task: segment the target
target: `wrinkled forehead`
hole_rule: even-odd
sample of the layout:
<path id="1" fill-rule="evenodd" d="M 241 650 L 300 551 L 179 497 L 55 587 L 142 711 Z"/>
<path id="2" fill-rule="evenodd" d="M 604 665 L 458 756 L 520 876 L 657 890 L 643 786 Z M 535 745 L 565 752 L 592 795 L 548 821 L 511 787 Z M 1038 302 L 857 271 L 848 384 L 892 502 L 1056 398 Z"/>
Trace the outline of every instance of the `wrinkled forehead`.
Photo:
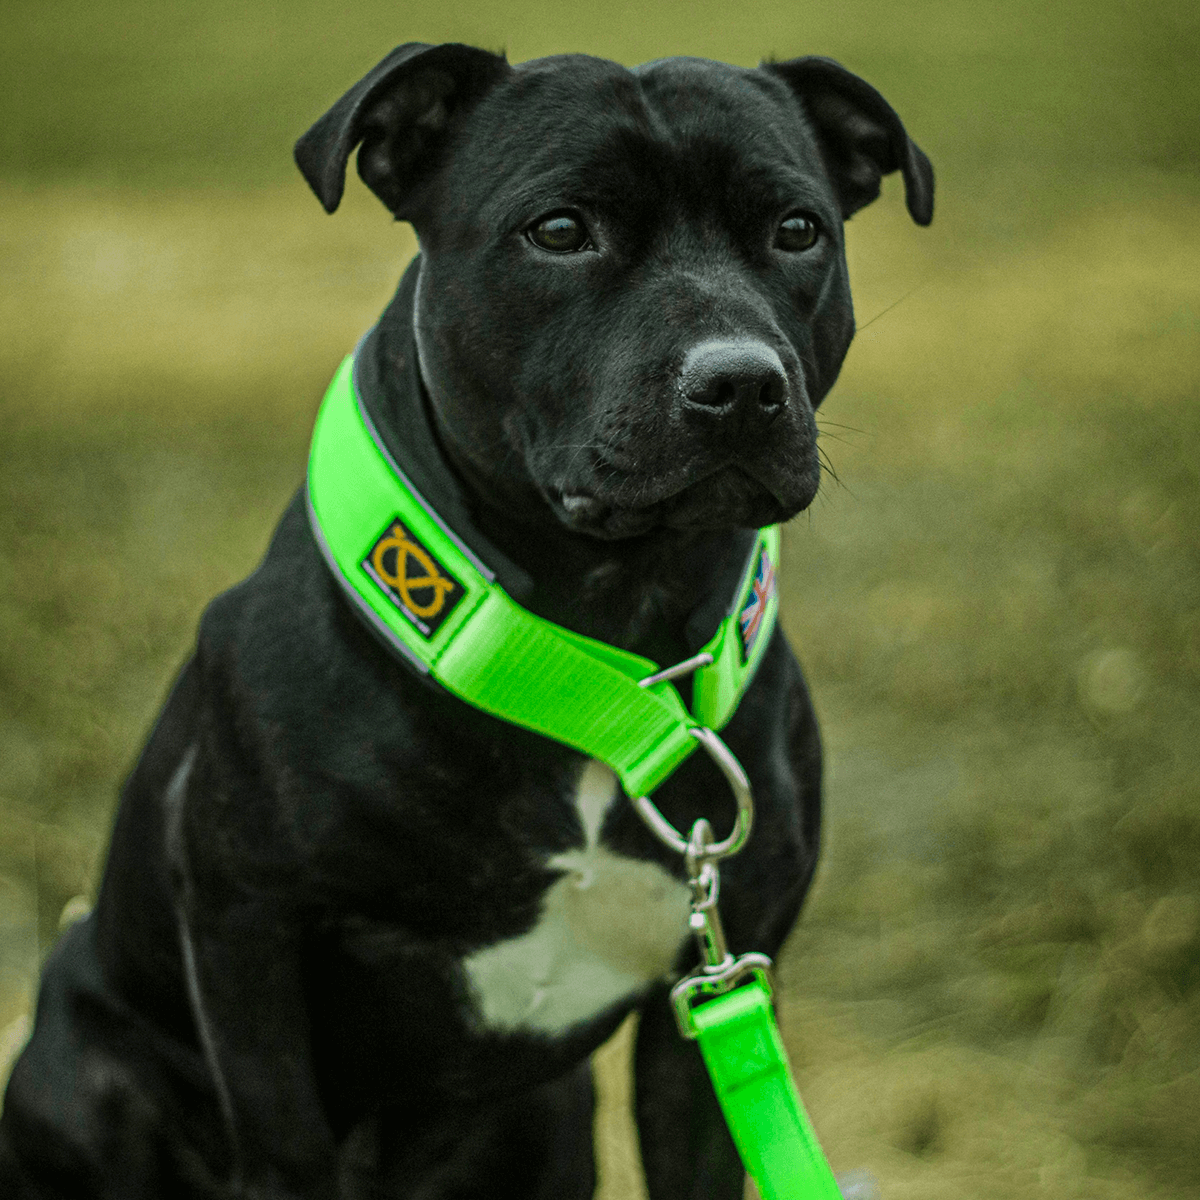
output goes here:
<path id="1" fill-rule="evenodd" d="M 571 55 L 535 60 L 517 65 L 507 79 L 486 96 L 468 123 L 469 155 L 457 155 L 451 167 L 457 187 L 490 191 L 489 201 L 519 200 L 525 192 L 560 192 L 564 200 L 621 201 L 652 191 L 681 205 L 726 191 L 730 184 L 788 196 L 836 214 L 836 204 L 821 167 L 815 140 L 799 107 L 784 82 L 765 72 L 694 58 L 661 59 L 632 69 L 591 56 Z M 464 177 L 468 168 L 478 171 L 476 184 Z"/>

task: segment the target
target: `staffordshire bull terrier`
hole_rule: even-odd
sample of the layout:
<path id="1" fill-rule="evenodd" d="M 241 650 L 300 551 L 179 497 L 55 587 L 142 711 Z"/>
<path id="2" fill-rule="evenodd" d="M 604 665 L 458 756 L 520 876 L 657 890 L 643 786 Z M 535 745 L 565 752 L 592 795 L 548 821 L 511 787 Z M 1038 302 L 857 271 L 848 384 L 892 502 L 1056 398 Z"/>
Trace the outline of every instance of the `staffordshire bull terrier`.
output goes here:
<path id="1" fill-rule="evenodd" d="M 695 1046 L 679 1036 L 666 993 L 696 962 L 683 860 L 647 829 L 606 763 L 463 702 L 384 640 L 334 577 L 302 487 L 253 576 L 216 599 L 123 793 L 95 910 L 66 933 L 46 962 L 32 1037 L 11 1075 L 0 1133 L 3 1196 L 33 1198 L 585 1198 L 594 1192 L 590 1056 L 636 1008 L 636 1122 L 652 1200 L 738 1200 L 745 1179 Z M 298 167 L 328 212 L 337 209 L 351 152 L 366 185 L 418 234 L 420 252 L 353 360 L 353 384 L 373 434 L 455 539 L 530 613 L 665 666 L 693 657 L 727 613 L 758 528 L 786 521 L 814 500 L 820 477 L 814 412 L 835 381 L 854 332 L 842 221 L 878 196 L 881 176 L 899 170 L 913 220 L 932 219 L 932 168 L 879 92 L 831 60 L 811 56 L 747 69 L 689 57 L 633 68 L 576 54 L 518 64 L 468 46 L 409 44 L 394 50 L 297 142 Z M 731 948 L 775 955 L 796 918 L 818 854 L 821 762 L 817 726 L 801 672 L 781 632 L 775 629 L 723 737 L 752 782 L 757 814 L 748 846 L 724 866 L 721 904 Z M 653 795 L 677 830 L 706 816 L 719 833 L 735 820 L 728 787 L 706 755 L 690 755 Z M 409 616 L 437 605 L 408 578 Z"/>

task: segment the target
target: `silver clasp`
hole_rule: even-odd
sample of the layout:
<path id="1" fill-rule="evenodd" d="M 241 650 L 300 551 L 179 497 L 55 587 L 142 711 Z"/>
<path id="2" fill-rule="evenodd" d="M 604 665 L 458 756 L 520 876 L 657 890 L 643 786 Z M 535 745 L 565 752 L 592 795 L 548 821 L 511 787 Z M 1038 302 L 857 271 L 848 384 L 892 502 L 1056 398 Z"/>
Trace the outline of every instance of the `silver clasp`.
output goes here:
<path id="1" fill-rule="evenodd" d="M 725 967 L 714 969 L 700 968 L 681 979 L 671 990 L 670 997 L 680 1035 L 688 1039 L 694 1039 L 699 1035 L 691 1010 L 696 1003 L 727 993 L 750 978 L 758 978 L 770 997 L 773 993 L 771 971 L 773 964 L 769 956 L 758 952 L 750 952 L 734 958 L 730 956 Z"/>
<path id="2" fill-rule="evenodd" d="M 753 952 L 734 957 L 728 949 L 718 909 L 720 886 L 718 861 L 740 850 L 749 837 L 753 816 L 753 801 L 749 782 L 740 763 L 713 731 L 703 726 L 688 730 L 704 747 L 730 783 L 738 807 L 733 830 L 724 840 L 714 842 L 712 827 L 706 818 L 696 820 L 687 839 L 666 819 L 646 795 L 632 801 L 641 818 L 662 842 L 684 856 L 691 896 L 689 924 L 699 950 L 700 966 L 673 986 L 670 999 L 681 1036 L 692 1040 L 699 1034 L 692 1014 L 693 1004 L 728 992 L 752 978 L 760 980 L 769 995 L 774 991 L 771 976 L 772 960 L 765 954 Z"/>
<path id="3" fill-rule="evenodd" d="M 696 820 L 689 836 L 685 858 L 692 895 L 692 911 L 688 921 L 700 953 L 701 965 L 675 985 L 671 992 L 671 1001 L 681 1036 L 691 1039 L 698 1035 L 691 1009 L 695 1003 L 728 992 L 750 977 L 759 978 L 770 996 L 773 990 L 770 972 L 773 963 L 767 955 L 754 952 L 735 957 L 729 952 L 718 910 L 720 874 L 712 853 L 715 848 L 710 823 L 703 818 Z"/>
<path id="4" fill-rule="evenodd" d="M 700 965 L 671 989 L 671 1002 L 681 1035 L 692 1040 L 699 1034 L 691 1011 L 695 1003 L 726 993 L 751 978 L 759 979 L 770 996 L 772 959 L 756 951 L 735 957 L 729 952 L 718 910 L 720 883 L 718 861 L 739 851 L 749 838 L 753 817 L 753 800 L 749 781 L 741 764 L 715 732 L 701 725 L 687 730 L 702 745 L 724 775 L 736 801 L 736 814 L 733 829 L 725 839 L 716 842 L 708 819 L 697 819 L 687 838 L 667 820 L 647 795 L 631 800 L 645 824 L 667 847 L 684 856 L 691 896 L 690 927 L 700 952 Z M 643 688 L 674 679 L 712 663 L 712 656 L 705 652 L 638 681 Z"/>
<path id="5" fill-rule="evenodd" d="M 692 909 L 689 919 L 689 927 L 695 937 L 704 970 L 723 969 L 731 960 L 717 906 L 720 887 L 720 878 L 718 868 L 707 852 L 712 843 L 712 830 L 708 821 L 702 817 L 693 825 L 685 858 L 692 895 Z"/>

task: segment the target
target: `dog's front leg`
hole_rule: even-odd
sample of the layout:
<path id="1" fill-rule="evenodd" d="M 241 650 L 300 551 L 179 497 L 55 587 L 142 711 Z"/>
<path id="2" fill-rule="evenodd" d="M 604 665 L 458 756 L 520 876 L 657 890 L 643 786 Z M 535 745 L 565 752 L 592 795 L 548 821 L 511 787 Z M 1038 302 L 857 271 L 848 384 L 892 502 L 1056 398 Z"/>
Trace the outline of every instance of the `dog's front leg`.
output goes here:
<path id="1" fill-rule="evenodd" d="M 193 1018 L 228 1132 L 234 1195 L 255 1200 L 326 1200 L 337 1195 L 334 1139 L 320 1101 L 311 1056 L 310 1030 L 301 973 L 303 921 L 281 898 L 289 891 L 250 886 L 233 864 L 241 857 L 228 851 L 239 839 L 204 810 L 215 789 L 189 787 L 197 775 L 194 750 L 186 756 L 166 792 L 168 854 L 171 860 L 182 959 Z"/>
<path id="2" fill-rule="evenodd" d="M 635 1107 L 643 1164 L 650 1200 L 742 1200 L 745 1172 L 720 1110 L 696 1042 L 681 1038 L 665 991 L 656 991 L 642 1008 L 635 1051 Z"/>
<path id="3" fill-rule="evenodd" d="M 230 1134 L 235 1195 L 258 1200 L 329 1200 L 337 1194 L 335 1144 L 317 1090 L 311 1058 L 309 1028 L 300 971 L 300 936 L 298 923 L 267 900 L 243 896 L 215 903 L 191 890 L 181 927 L 191 1002 L 204 1050 Z"/>

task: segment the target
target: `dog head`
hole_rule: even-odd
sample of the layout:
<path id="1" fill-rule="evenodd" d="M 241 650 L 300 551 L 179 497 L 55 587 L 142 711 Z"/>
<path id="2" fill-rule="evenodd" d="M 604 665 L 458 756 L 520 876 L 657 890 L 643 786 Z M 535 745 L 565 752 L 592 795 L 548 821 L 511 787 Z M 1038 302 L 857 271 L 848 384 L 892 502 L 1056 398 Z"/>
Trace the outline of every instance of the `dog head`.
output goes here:
<path id="1" fill-rule="evenodd" d="M 757 526 L 788 519 L 811 502 L 820 482 L 814 411 L 834 383 L 854 332 L 842 220 L 878 196 L 882 175 L 900 170 L 911 217 L 922 225 L 932 217 L 932 168 L 879 92 L 829 59 L 808 57 L 747 69 L 695 58 L 664 59 L 633 69 L 580 54 L 511 65 L 500 57 L 462 45 L 409 44 L 398 48 L 335 104 L 296 145 L 299 168 L 330 213 L 341 200 L 347 159 L 357 145 L 360 176 L 395 215 L 414 224 L 422 253 L 414 322 L 418 361 L 440 434 L 455 465 L 478 492 L 583 533 L 617 539 L 661 528 Z"/>

